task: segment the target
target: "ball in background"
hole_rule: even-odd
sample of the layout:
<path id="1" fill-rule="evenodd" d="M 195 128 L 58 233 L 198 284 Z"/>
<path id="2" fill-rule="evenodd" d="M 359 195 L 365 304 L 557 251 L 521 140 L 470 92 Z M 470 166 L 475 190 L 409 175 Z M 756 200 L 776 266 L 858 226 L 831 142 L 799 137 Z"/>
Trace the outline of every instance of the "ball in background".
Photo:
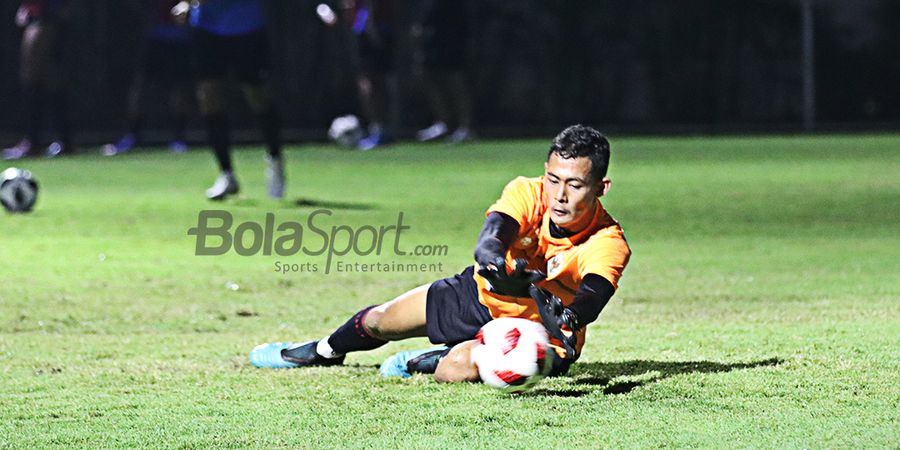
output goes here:
<path id="1" fill-rule="evenodd" d="M 338 144 L 342 146 L 351 148 L 355 147 L 365 134 L 360 121 L 357 116 L 351 114 L 338 117 L 334 119 L 329 129 L 328 134 L 329 138 Z"/>
<path id="2" fill-rule="evenodd" d="M 37 199 L 38 189 L 38 184 L 29 171 L 12 167 L 7 169 L 0 174 L 0 202 L 7 211 L 11 213 L 22 213 L 31 211 Z"/>

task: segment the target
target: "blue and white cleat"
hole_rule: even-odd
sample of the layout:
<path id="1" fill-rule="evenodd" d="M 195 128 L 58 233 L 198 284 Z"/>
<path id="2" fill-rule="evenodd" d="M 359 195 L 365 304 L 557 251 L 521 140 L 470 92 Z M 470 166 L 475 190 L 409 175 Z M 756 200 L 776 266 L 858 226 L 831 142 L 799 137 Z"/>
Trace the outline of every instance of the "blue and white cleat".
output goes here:
<path id="1" fill-rule="evenodd" d="M 281 355 L 282 351 L 296 344 L 289 342 L 262 343 L 256 347 L 250 352 L 249 357 L 250 363 L 257 368 L 263 368 L 282 369 L 299 367 L 299 364 L 284 360 Z"/>
<path id="2" fill-rule="evenodd" d="M 381 365 L 378 372 L 384 377 L 398 377 L 407 378 L 411 377 L 413 372 L 420 373 L 434 373 L 438 362 L 440 358 L 446 351 L 446 347 L 433 348 L 409 351 L 404 351 L 396 353 L 387 358 Z"/>
<path id="3" fill-rule="evenodd" d="M 334 358 L 326 358 L 315 352 L 319 340 L 302 343 L 280 342 L 261 344 L 252 350 L 249 356 L 250 363 L 259 368 L 283 369 L 314 366 L 324 366 L 341 365 L 346 357 L 342 355 Z"/>

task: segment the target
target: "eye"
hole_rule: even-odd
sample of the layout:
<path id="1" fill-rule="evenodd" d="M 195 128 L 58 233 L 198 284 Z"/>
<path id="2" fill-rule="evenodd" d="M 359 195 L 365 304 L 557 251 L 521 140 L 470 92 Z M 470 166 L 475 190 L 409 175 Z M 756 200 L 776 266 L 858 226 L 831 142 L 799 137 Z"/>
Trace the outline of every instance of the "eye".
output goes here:
<path id="1" fill-rule="evenodd" d="M 570 185 L 570 186 L 572 189 L 579 190 L 583 188 L 585 186 L 581 185 L 573 184 L 574 185 Z"/>
<path id="2" fill-rule="evenodd" d="M 550 184 L 555 185 L 559 183 L 558 179 L 550 178 L 548 180 Z"/>

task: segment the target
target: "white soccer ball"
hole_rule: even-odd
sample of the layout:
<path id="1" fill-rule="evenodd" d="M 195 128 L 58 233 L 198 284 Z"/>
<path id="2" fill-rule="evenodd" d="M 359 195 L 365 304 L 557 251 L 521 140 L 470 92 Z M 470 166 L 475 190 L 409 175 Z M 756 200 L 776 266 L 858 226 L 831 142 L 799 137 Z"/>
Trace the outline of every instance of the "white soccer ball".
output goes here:
<path id="1" fill-rule="evenodd" d="M 0 202 L 7 211 L 13 213 L 27 212 L 31 211 L 37 199 L 38 189 L 38 184 L 29 171 L 11 167 L 7 169 L 0 174 Z"/>
<path id="2" fill-rule="evenodd" d="M 329 129 L 328 134 L 329 138 L 340 145 L 346 147 L 355 147 L 360 140 L 364 137 L 364 131 L 359 119 L 354 114 L 336 117 L 333 121 Z"/>
<path id="3" fill-rule="evenodd" d="M 475 337 L 478 343 L 471 351 L 471 359 L 478 369 L 480 377 L 484 383 L 508 393 L 518 393 L 526 391 L 549 374 L 552 367 L 552 349 L 549 345 L 548 334 L 541 324 L 521 318 L 498 318 L 484 325 Z"/>

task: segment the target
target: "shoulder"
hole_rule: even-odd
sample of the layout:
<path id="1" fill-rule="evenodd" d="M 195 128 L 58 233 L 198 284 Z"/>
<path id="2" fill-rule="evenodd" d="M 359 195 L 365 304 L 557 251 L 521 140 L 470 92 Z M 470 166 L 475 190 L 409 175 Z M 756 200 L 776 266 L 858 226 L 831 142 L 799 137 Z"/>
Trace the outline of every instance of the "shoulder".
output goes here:
<path id="1" fill-rule="evenodd" d="M 623 230 L 619 224 L 615 222 L 597 230 L 586 240 L 577 246 L 577 253 L 583 258 L 611 258 L 627 260 L 631 254 L 631 250 L 628 244 Z"/>

